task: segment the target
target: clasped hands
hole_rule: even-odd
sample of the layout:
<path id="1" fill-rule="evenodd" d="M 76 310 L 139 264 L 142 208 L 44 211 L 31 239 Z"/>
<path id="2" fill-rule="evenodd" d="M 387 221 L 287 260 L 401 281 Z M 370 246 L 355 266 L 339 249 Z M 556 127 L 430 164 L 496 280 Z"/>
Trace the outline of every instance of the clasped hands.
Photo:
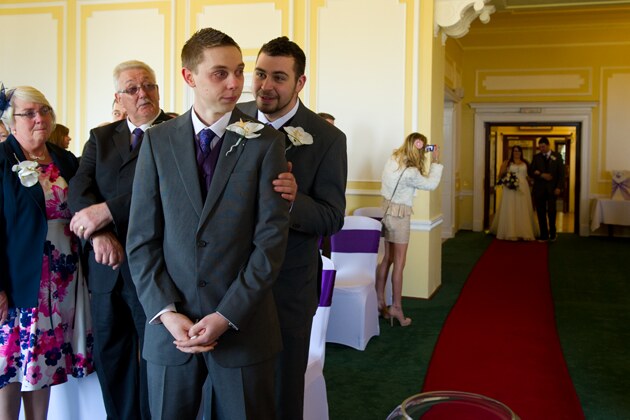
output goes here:
<path id="1" fill-rule="evenodd" d="M 175 339 L 173 342 L 177 349 L 185 353 L 200 353 L 214 350 L 215 347 L 218 343 L 218 338 L 229 329 L 228 321 L 223 317 L 217 313 L 213 313 L 206 316 L 194 324 L 188 317 L 180 313 L 172 312 L 166 312 L 160 316 L 160 320 Z"/>

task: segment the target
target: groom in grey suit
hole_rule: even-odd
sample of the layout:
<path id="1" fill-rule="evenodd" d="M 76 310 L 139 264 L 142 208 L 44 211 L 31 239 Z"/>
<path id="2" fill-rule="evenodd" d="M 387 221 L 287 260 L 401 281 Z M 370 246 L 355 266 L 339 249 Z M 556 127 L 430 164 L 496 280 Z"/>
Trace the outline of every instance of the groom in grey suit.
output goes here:
<path id="1" fill-rule="evenodd" d="M 258 123 L 234 108 L 243 88 L 243 62 L 240 48 L 232 38 L 212 28 L 205 28 L 194 34 L 182 49 L 182 75 L 195 94 L 193 109 L 179 117 L 147 131 L 138 161 L 133 189 L 127 248 L 132 276 L 148 320 L 143 356 L 148 361 L 149 398 L 152 416 L 156 419 L 195 418 L 198 412 L 205 382 L 208 395 L 204 402 L 214 419 L 274 419 L 273 385 L 274 358 L 281 348 L 279 324 L 271 288 L 281 267 L 287 240 L 289 203 L 273 190 L 272 180 L 287 169 L 282 136 L 276 131 Z"/>
<path id="2" fill-rule="evenodd" d="M 343 132 L 304 106 L 297 96 L 305 84 L 305 54 L 299 46 L 284 36 L 272 40 L 262 46 L 258 54 L 254 72 L 252 91 L 256 101 L 237 105 L 241 110 L 265 123 L 269 123 L 285 135 L 286 158 L 292 165 L 292 172 L 298 185 L 298 191 L 291 209 L 289 237 L 284 264 L 273 290 L 279 314 L 283 344 L 283 349 L 276 360 L 276 402 L 278 419 L 298 419 L 303 417 L 304 376 L 307 365 L 312 318 L 317 308 L 319 280 L 321 275 L 320 256 L 317 245 L 322 236 L 329 236 L 340 230 L 343 225 L 346 204 L 345 193 L 347 170 L 346 137 Z M 291 133 L 298 127 L 310 135 L 312 141 L 298 142 Z"/>

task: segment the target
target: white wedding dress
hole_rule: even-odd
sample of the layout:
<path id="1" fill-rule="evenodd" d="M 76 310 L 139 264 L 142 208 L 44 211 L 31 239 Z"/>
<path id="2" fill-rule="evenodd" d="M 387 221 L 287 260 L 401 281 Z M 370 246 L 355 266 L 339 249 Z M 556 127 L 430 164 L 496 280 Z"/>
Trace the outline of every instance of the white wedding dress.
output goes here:
<path id="1" fill-rule="evenodd" d="M 519 180 L 519 184 L 518 189 L 513 190 L 503 186 L 501 199 L 497 208 L 490 230 L 498 239 L 507 240 L 534 240 L 539 233 L 538 224 L 533 209 L 530 190 L 527 178 L 527 166 L 523 163 L 518 165 L 511 163 L 508 168 L 508 172 L 514 172 Z"/>

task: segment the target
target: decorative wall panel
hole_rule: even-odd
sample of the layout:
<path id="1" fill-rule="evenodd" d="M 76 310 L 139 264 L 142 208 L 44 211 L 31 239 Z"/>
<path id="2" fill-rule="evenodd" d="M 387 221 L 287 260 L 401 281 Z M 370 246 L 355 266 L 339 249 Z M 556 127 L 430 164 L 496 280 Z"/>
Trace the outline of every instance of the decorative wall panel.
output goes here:
<path id="1" fill-rule="evenodd" d="M 81 44 L 79 49 L 80 67 L 79 103 L 91 105 L 80 110 L 81 115 L 80 122 L 85 131 L 111 119 L 111 108 L 115 90 L 112 73 L 115 66 L 121 62 L 128 60 L 139 60 L 145 62 L 154 69 L 160 90 L 162 108 L 164 103 L 164 94 L 170 91 L 170 74 L 173 57 L 168 46 L 167 37 L 170 7 L 169 3 L 148 2 L 142 3 L 122 4 L 118 3 L 93 5 L 87 4 L 80 6 L 79 11 Z"/>
<path id="2" fill-rule="evenodd" d="M 0 15 L 0 27 L 4 36 L 0 36 L 0 50 L 2 57 L 0 61 L 0 79 L 7 89 L 20 85 L 30 85 L 41 91 L 49 99 L 59 118 L 64 118 L 65 100 L 64 67 L 63 57 L 65 53 L 63 43 L 64 38 L 65 16 L 63 6 L 40 7 L 19 7 L 4 9 Z"/>
<path id="3" fill-rule="evenodd" d="M 630 68 L 603 68 L 602 73 L 602 112 L 605 117 L 602 123 L 603 131 L 601 138 L 600 146 L 605 148 L 605 164 L 602 169 L 605 171 L 630 169 L 630 142 L 628 138 L 630 131 L 630 121 L 628 110 L 630 106 Z"/>
<path id="4" fill-rule="evenodd" d="M 576 69 L 546 69 L 534 70 L 516 69 L 494 70 L 477 70 L 476 75 L 476 96 L 480 97 L 523 96 L 541 96 L 592 95 L 592 73 L 590 68 L 578 68 Z"/>
<path id="5" fill-rule="evenodd" d="M 316 111 L 332 113 L 336 118 L 336 123 L 348 136 L 349 181 L 380 181 L 382 169 L 393 148 L 401 144 L 405 134 L 405 97 L 413 93 L 407 89 L 405 74 L 406 62 L 413 59 L 406 52 L 407 43 L 413 40 L 407 39 L 406 24 L 407 5 L 392 1 L 328 0 L 327 7 L 317 8 L 317 56 L 309 58 L 317 62 L 316 95 Z"/>

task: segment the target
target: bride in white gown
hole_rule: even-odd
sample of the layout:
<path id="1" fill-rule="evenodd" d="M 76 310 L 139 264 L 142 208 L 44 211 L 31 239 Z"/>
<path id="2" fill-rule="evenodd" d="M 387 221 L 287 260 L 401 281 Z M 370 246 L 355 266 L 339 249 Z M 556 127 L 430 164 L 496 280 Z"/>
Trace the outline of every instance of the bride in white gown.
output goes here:
<path id="1" fill-rule="evenodd" d="M 533 209 L 529 185 L 527 177 L 529 164 L 523 158 L 521 146 L 514 146 L 511 151 L 510 158 L 502 164 L 499 174 L 499 179 L 503 179 L 506 175 L 513 173 L 518 181 L 518 185 L 503 185 L 501 199 L 496 210 L 490 230 L 498 239 L 515 241 L 520 240 L 533 241 L 538 234 L 538 227 Z"/>

